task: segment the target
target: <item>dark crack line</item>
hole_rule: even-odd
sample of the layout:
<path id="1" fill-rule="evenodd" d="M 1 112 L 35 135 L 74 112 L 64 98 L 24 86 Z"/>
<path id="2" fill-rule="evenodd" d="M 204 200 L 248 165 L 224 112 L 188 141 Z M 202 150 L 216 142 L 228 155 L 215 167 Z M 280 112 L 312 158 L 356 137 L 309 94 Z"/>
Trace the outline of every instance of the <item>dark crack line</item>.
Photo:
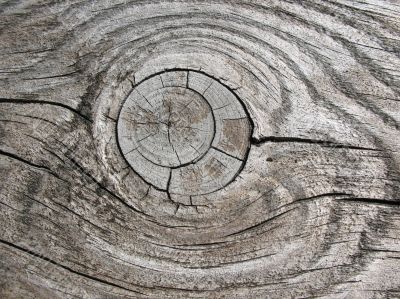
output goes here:
<path id="1" fill-rule="evenodd" d="M 371 198 L 359 198 L 356 197 L 352 198 L 343 198 L 337 199 L 338 201 L 351 202 L 356 203 L 354 202 L 360 203 L 371 204 L 380 205 L 395 206 L 400 207 L 400 199 L 393 199 L 387 200 L 383 199 Z"/>
<path id="2" fill-rule="evenodd" d="M 127 155 L 132 152 L 138 149 L 139 147 L 139 146 L 135 148 L 133 148 L 133 149 L 128 151 L 128 152 L 122 154 Z"/>
<path id="3" fill-rule="evenodd" d="M 313 144 L 322 145 L 326 147 L 335 148 L 341 148 L 361 150 L 380 151 L 383 150 L 378 149 L 363 147 L 348 145 L 337 143 L 331 141 L 314 139 L 294 137 L 286 137 L 270 136 L 267 136 L 259 138 L 251 137 L 251 145 L 259 146 L 265 143 L 291 143 L 289 142 L 298 143 Z"/>
<path id="4" fill-rule="evenodd" d="M 229 104 L 226 104 L 220 107 L 216 108 L 213 109 L 213 111 L 219 110 L 224 108 L 230 105 L 231 105 L 231 103 L 227 103 Z"/>
<path id="5" fill-rule="evenodd" d="M 22 80 L 26 81 L 37 80 L 50 79 L 54 78 L 58 78 L 67 77 L 78 73 L 81 71 L 77 70 L 79 71 L 74 71 L 69 73 L 57 75 L 51 76 L 42 77 L 30 78 L 23 78 Z"/>
<path id="6" fill-rule="evenodd" d="M 243 162 L 243 160 L 228 153 L 216 147 L 212 146 L 211 147 L 211 148 L 217 151 L 230 157 L 240 161 Z"/>
<path id="7" fill-rule="evenodd" d="M 147 139 L 148 138 L 153 136 L 157 134 L 159 132 L 156 132 L 156 133 L 148 135 L 145 137 L 139 140 L 138 141 L 138 142 L 142 142 L 142 141 Z"/>
<path id="8" fill-rule="evenodd" d="M 89 122 L 92 122 L 90 118 L 79 111 L 67 105 L 60 103 L 48 101 L 32 100 L 22 99 L 12 98 L 14 99 L 4 98 L 0 98 L 0 103 L 4 103 L 23 104 L 33 104 L 46 105 L 50 105 L 60 107 L 68 110 L 79 116 L 85 120 Z"/>
<path id="9" fill-rule="evenodd" d="M 40 259 L 50 263 L 65 270 L 69 272 L 86 278 L 97 282 L 128 291 L 147 296 L 147 295 L 141 292 L 126 288 L 122 286 L 116 284 L 96 277 L 91 275 L 87 274 L 74 270 L 71 268 L 57 262 L 49 258 L 37 253 L 33 251 L 22 247 L 7 241 L 0 239 L 0 243 L 1 243 L 8 246 L 28 254 L 32 256 Z"/>
<path id="10" fill-rule="evenodd" d="M 214 82 L 212 79 L 211 82 L 208 86 L 204 91 L 202 94 L 204 97 L 204 95 L 207 91 L 212 85 Z"/>
<path id="11" fill-rule="evenodd" d="M 174 212 L 174 215 L 176 215 L 180 207 L 180 204 L 176 204 L 176 208 Z"/>
<path id="12" fill-rule="evenodd" d="M 0 155 L 6 156 L 13 159 L 33 167 L 45 170 L 48 172 L 49 172 L 54 175 L 54 173 L 47 167 L 42 165 L 36 164 L 30 161 L 24 159 L 12 153 L 6 152 L 2 150 L 0 150 Z"/>
<path id="13" fill-rule="evenodd" d="M 29 115 L 19 114 L 20 113 L 15 113 L 15 115 L 17 115 L 21 117 L 23 117 L 35 119 L 49 123 L 57 127 L 58 127 L 57 123 L 51 121 L 47 119 L 40 117 L 33 116 Z"/>
<path id="14" fill-rule="evenodd" d="M 18 124 L 27 125 L 27 123 L 22 122 L 13 120 L 5 119 L 0 119 L 0 122 L 10 123 L 14 123 Z"/>
<path id="15" fill-rule="evenodd" d="M 299 204 L 304 202 L 311 201 L 326 197 L 328 198 L 330 197 L 334 197 L 333 199 L 335 199 L 335 197 L 343 196 L 352 196 L 352 194 L 341 192 L 328 192 L 330 193 L 326 193 L 318 194 L 313 196 L 302 198 L 300 198 L 296 199 L 273 210 L 271 211 L 274 211 L 282 209 L 288 206 Z M 263 198 L 266 195 L 274 190 L 275 189 L 272 189 L 264 193 L 254 201 L 248 205 L 245 207 L 247 207 L 252 204 L 258 200 Z"/>
<path id="16" fill-rule="evenodd" d="M 172 177 L 172 169 L 170 169 L 166 189 L 165 191 L 169 200 L 175 204 L 176 204 L 172 199 L 171 194 L 169 188 L 170 190 L 170 186 Z M 175 212 L 176 214 L 177 209 Z"/>
<path id="17" fill-rule="evenodd" d="M 113 122 L 117 122 L 117 120 L 109 115 L 105 113 L 102 115 L 107 119 L 111 120 Z"/>
<path id="18" fill-rule="evenodd" d="M 181 110 L 176 113 L 179 114 L 181 113 L 189 107 L 189 105 L 195 100 L 192 99 L 191 101 L 184 106 Z"/>
<path id="19" fill-rule="evenodd" d="M 23 211 L 17 209 L 5 203 L 0 201 L 0 205 L 1 204 L 7 207 L 12 210 L 17 212 L 18 213 L 23 213 Z"/>
<path id="20" fill-rule="evenodd" d="M 172 148 L 180 164 L 182 164 L 182 163 L 176 150 L 172 142 L 170 142 Z"/>
<path id="21" fill-rule="evenodd" d="M 97 225 L 85 218 L 81 215 L 72 210 L 66 206 L 56 201 L 52 201 L 54 204 L 58 206 L 76 216 L 80 219 L 92 226 L 97 228 L 99 230 L 106 234 L 110 234 L 112 231 L 113 230 L 106 229 Z M 45 206 L 58 214 L 61 214 L 61 212 L 53 209 L 50 207 L 32 197 L 27 194 L 23 193 L 23 195 L 31 200 L 36 202 L 44 206 Z"/>
<path id="22" fill-rule="evenodd" d="M 218 159 L 216 159 L 216 162 L 223 166 L 224 168 L 229 169 L 223 162 Z"/>
<path id="23" fill-rule="evenodd" d="M 197 153 L 198 154 L 200 155 L 201 153 L 197 150 L 199 149 L 197 149 L 192 145 L 189 143 L 188 143 L 190 147 L 194 149 Z"/>
<path id="24" fill-rule="evenodd" d="M 171 111 L 171 107 L 169 104 L 168 108 L 168 112 L 167 127 L 167 134 L 169 143 L 171 144 L 170 133 L 170 123 Z"/>
<path id="25" fill-rule="evenodd" d="M 115 198 L 121 203 L 135 212 L 140 214 L 146 217 L 152 217 L 149 215 L 129 204 L 123 199 L 119 196 L 107 188 L 95 178 L 78 163 L 74 158 L 70 157 L 67 156 L 68 160 L 76 167 L 81 171 L 81 173 L 88 177 L 91 180 L 101 189 L 103 190 L 110 195 Z"/>
<path id="26" fill-rule="evenodd" d="M 170 125 L 171 111 L 171 107 L 169 104 L 168 109 L 168 113 L 167 127 L 167 131 L 168 141 L 174 152 L 178 160 L 179 164 L 183 164 L 182 163 L 176 150 L 172 141 L 171 140 L 170 131 L 171 123 Z"/>
<path id="27" fill-rule="evenodd" d="M 155 112 L 151 110 L 149 110 L 147 109 L 139 105 L 138 104 L 139 109 L 143 111 L 145 112 L 143 113 L 147 113 L 152 114 Z M 126 111 L 129 113 L 131 113 L 135 116 L 137 115 L 135 115 L 131 112 Z"/>
<path id="28" fill-rule="evenodd" d="M 136 89 L 136 90 L 140 96 L 142 96 L 149 105 L 154 108 L 154 107 L 144 95 L 140 93 L 140 91 Z"/>
<path id="29" fill-rule="evenodd" d="M 152 186 L 149 184 L 147 189 L 143 197 L 140 198 L 140 201 L 144 200 L 149 194 L 150 190 Z"/>
<path id="30" fill-rule="evenodd" d="M 160 73 L 159 77 L 161 81 L 163 89 L 165 86 L 161 75 Z"/>
<path id="31" fill-rule="evenodd" d="M 39 205 L 43 206 L 47 208 L 55 213 L 60 214 L 60 211 L 58 211 L 49 206 L 44 203 L 25 193 L 17 190 L 14 190 L 17 192 L 28 198 L 33 201 Z"/>
<path id="32" fill-rule="evenodd" d="M 272 221 L 298 208 L 296 207 L 294 208 L 293 208 L 278 214 L 259 223 L 248 227 L 237 232 L 232 233 L 224 236 L 226 237 L 230 237 L 241 234 L 249 232 L 254 230 L 263 226 L 267 223 Z"/>

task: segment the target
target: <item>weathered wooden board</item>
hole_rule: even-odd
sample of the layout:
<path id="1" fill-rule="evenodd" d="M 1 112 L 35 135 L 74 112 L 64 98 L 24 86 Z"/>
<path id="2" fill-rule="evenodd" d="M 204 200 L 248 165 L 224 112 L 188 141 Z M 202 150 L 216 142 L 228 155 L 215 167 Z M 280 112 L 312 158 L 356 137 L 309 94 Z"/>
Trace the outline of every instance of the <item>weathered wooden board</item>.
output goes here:
<path id="1" fill-rule="evenodd" d="M 102 1 L 83 1 L 25 0 L 0 2 L 0 298 L 400 298 L 400 4 L 397 0 L 275 1 Z"/>

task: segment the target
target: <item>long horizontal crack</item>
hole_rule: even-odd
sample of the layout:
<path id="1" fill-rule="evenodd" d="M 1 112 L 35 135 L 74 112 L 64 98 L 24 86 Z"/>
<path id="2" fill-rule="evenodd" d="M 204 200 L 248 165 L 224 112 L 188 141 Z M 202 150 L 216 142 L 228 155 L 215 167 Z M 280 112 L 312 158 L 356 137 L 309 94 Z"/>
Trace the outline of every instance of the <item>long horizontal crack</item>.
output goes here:
<path id="1" fill-rule="evenodd" d="M 369 204 L 381 205 L 396 206 L 400 206 L 400 199 L 389 199 L 389 200 L 373 198 L 359 198 L 356 197 L 352 198 L 343 198 L 337 199 L 338 201 L 355 202 Z"/>
<path id="2" fill-rule="evenodd" d="M 265 143 L 291 143 L 289 142 L 298 143 L 313 144 L 322 145 L 326 147 L 339 148 L 353 149 L 360 150 L 381 151 L 383 150 L 372 148 L 364 147 L 342 144 L 325 140 L 311 139 L 307 138 L 291 137 L 266 136 L 265 136 L 264 137 L 258 138 L 252 137 L 250 141 L 252 145 L 259 146 Z"/>

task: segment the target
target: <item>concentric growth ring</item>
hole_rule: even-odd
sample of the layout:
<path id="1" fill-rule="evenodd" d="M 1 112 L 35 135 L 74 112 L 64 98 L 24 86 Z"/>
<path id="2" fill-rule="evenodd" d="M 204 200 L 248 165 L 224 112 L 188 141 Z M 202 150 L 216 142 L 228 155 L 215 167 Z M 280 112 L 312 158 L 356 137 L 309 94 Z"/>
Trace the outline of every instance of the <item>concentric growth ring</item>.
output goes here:
<path id="1" fill-rule="evenodd" d="M 156 188 L 177 195 L 198 195 L 211 193 L 228 185 L 239 173 L 243 166 L 244 160 L 249 149 L 251 128 L 247 115 L 242 105 L 231 91 L 216 80 L 199 72 L 193 71 L 167 71 L 151 77 L 134 87 L 121 109 L 117 124 L 118 140 L 122 153 L 132 168 L 147 182 Z"/>

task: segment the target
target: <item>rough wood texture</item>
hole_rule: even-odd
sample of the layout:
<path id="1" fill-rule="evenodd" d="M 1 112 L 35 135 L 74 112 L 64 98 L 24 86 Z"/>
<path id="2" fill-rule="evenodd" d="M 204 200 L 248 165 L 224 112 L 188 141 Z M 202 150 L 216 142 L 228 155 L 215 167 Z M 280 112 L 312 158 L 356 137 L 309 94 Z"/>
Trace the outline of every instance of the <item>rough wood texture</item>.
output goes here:
<path id="1" fill-rule="evenodd" d="M 234 180 L 243 168 L 250 146 L 250 122 L 244 107 L 234 94 L 216 80 L 194 71 L 167 71 L 145 80 L 134 87 L 123 104 L 121 111 L 118 116 L 117 140 L 122 154 L 135 172 L 152 187 L 165 191 L 170 199 L 176 195 L 185 197 L 210 194 L 224 188 Z"/>
<path id="2" fill-rule="evenodd" d="M 0 226 L 0 298 L 400 298 L 400 5 L 397 0 L 327 1 L 83 1 L 25 0 L 21 1 L 2 1 L 0 5 Z M 189 111 L 180 113 L 186 104 Z"/>

